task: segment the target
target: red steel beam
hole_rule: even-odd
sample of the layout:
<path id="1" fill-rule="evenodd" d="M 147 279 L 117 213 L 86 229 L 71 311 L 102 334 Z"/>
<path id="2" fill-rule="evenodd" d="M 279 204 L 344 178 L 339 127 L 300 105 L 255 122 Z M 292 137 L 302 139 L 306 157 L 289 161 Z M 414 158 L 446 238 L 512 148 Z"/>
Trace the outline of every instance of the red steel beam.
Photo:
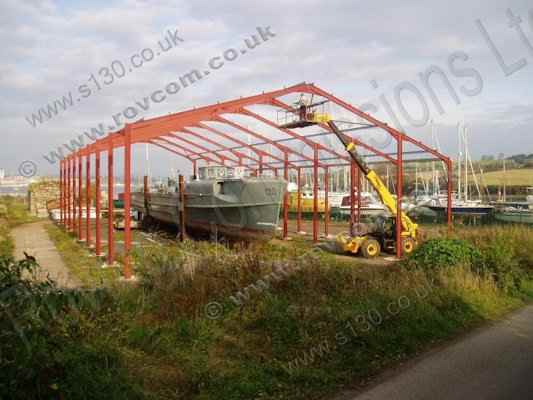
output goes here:
<path id="1" fill-rule="evenodd" d="M 174 138 L 192 146 L 196 147 L 202 151 L 204 152 L 208 152 L 213 155 L 219 158 L 220 162 L 224 163 L 225 161 L 229 161 L 235 163 L 233 164 L 238 165 L 238 160 L 236 160 L 221 154 L 218 154 L 218 152 L 211 150 L 200 144 L 187 139 L 180 136 L 175 133 L 168 133 L 168 134 L 164 136 L 168 136 Z"/>
<path id="2" fill-rule="evenodd" d="M 186 153 L 189 153 L 208 162 L 212 162 L 215 164 L 220 164 L 225 165 L 225 163 L 223 160 L 221 161 L 216 160 L 208 156 L 199 154 L 198 152 L 195 152 L 190 149 L 172 141 L 168 140 L 164 138 L 157 138 L 153 140 L 156 140 L 162 141 L 170 145 L 176 147 L 180 149 Z M 151 142 L 154 143 L 153 141 Z"/>
<path id="3" fill-rule="evenodd" d="M 414 144 L 426 151 L 445 161 L 447 158 L 437 151 L 381 122 L 312 84 L 301 83 L 288 88 L 239 99 L 179 112 L 171 115 L 158 117 L 137 122 L 132 125 L 132 142 L 145 141 L 163 134 L 172 129 L 180 129 L 190 125 L 196 125 L 205 119 L 209 120 L 214 116 L 226 113 L 234 113 L 247 106 L 258 104 L 272 104 L 278 102 L 277 98 L 290 93 L 302 92 L 315 94 L 326 98 L 373 124 L 387 131 L 393 136 L 404 135 L 404 140 Z M 114 146 L 118 147 L 123 145 L 123 139 L 118 135 L 113 134 L 109 137 L 100 140 L 89 146 L 89 152 L 94 152 L 100 146 L 108 147 L 104 144 L 112 139 Z M 390 161 L 395 161 L 378 150 L 360 142 L 359 145 Z"/>
<path id="4" fill-rule="evenodd" d="M 361 118 L 369 122 L 373 125 L 375 125 L 386 131 L 395 138 L 402 137 L 404 141 L 407 141 L 417 146 L 423 150 L 446 162 L 450 159 L 438 151 L 411 137 L 397 130 L 385 123 L 376 119 L 370 115 L 364 112 L 336 97 L 332 94 L 328 93 L 314 85 L 310 85 L 313 94 L 326 98 L 345 109 L 357 115 Z M 379 150 L 375 149 L 372 150 L 368 149 L 376 154 L 379 154 Z"/>
<path id="5" fill-rule="evenodd" d="M 166 146 L 156 142 L 152 140 L 148 140 L 150 141 L 146 142 L 156 146 L 166 150 L 180 156 L 189 160 L 192 161 L 197 162 L 189 156 L 183 153 L 177 151 Z"/>
<path id="6" fill-rule="evenodd" d="M 296 139 L 301 141 L 306 144 L 312 148 L 316 144 L 318 145 L 320 150 L 327 152 L 341 159 L 348 161 L 350 160 L 350 158 L 339 153 L 329 147 L 324 146 L 320 143 L 305 137 L 304 135 L 301 135 L 292 130 L 286 128 L 282 128 L 270 120 L 265 118 L 260 115 L 246 109 L 244 109 L 243 113 L 257 119 L 266 124 L 279 130 Z M 292 108 L 290 106 L 274 98 L 270 104 L 287 109 L 287 110 Z"/>
<path id="7" fill-rule="evenodd" d="M 233 142 L 241 146 L 249 149 L 258 155 L 262 154 L 264 155 L 273 156 L 273 155 L 263 150 L 257 148 L 227 133 L 218 130 L 201 122 L 194 126 L 208 131 L 214 134 L 224 138 Z"/>
<path id="8" fill-rule="evenodd" d="M 234 128 L 251 135 L 277 148 L 282 152 L 287 152 L 298 156 L 304 159 L 309 161 L 313 161 L 313 158 L 307 156 L 286 146 L 272 140 L 258 133 L 225 118 L 219 116 L 214 118 L 214 120 L 224 123 L 233 127 Z M 285 161 L 280 159 L 279 161 Z"/>
<path id="9" fill-rule="evenodd" d="M 211 127 L 202 123 L 198 123 L 197 126 L 203 129 L 205 129 L 211 132 L 234 142 L 244 147 L 248 148 L 258 155 L 259 159 L 261 156 L 267 156 L 280 162 L 284 162 L 283 158 L 278 157 L 271 153 L 248 144 L 235 137 Z M 257 161 L 258 165 L 263 161 L 260 159 Z M 296 167 L 291 163 L 288 164 L 292 167 Z"/>
<path id="10" fill-rule="evenodd" d="M 243 107 L 250 105 L 268 103 L 271 99 L 284 96 L 291 93 L 302 91 L 310 92 L 312 86 L 306 83 L 303 83 L 283 89 L 219 103 L 184 111 L 169 115 L 143 120 L 133 124 L 133 132 L 135 132 L 135 140 L 144 140 L 156 137 L 172 129 L 179 130 L 186 126 L 193 125 L 202 120 L 209 120 L 213 115 L 228 114 L 233 113 Z"/>
<path id="11" fill-rule="evenodd" d="M 302 83 L 287 88 L 251 96 L 187 110 L 168 115 L 142 120 L 131 124 L 132 128 L 132 143 L 139 142 L 145 142 L 149 140 L 160 136 L 171 130 L 179 130 L 187 126 L 192 126 L 204 120 L 210 120 L 212 116 L 233 113 L 237 110 L 248 105 L 261 104 L 267 104 L 271 99 L 283 96 L 292 93 L 303 91 L 310 93 L 312 85 L 306 83 Z M 87 147 L 88 151 L 92 153 L 99 149 L 107 149 L 111 139 L 114 147 L 120 147 L 124 146 L 124 139 L 115 133 L 105 138 L 98 140 Z"/>
<path id="12" fill-rule="evenodd" d="M 181 132 L 192 135 L 199 139 L 216 146 L 221 150 L 218 151 L 225 151 L 230 152 L 239 158 L 239 165 L 243 164 L 242 163 L 242 157 L 253 161 L 258 163 L 258 160 L 246 154 L 234 149 L 232 149 L 216 141 L 211 139 L 191 130 L 184 128 Z"/>

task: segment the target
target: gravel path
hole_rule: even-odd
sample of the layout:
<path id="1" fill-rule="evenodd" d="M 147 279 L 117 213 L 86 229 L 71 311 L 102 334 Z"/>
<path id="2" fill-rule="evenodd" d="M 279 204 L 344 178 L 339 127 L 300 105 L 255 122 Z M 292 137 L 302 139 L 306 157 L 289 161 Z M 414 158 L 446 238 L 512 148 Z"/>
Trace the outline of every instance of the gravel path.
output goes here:
<path id="1" fill-rule="evenodd" d="M 35 257 L 42 269 L 38 274 L 38 279 L 44 279 L 47 274 L 61 287 L 73 288 L 81 286 L 81 282 L 76 277 L 71 274 L 54 245 L 45 229 L 46 225 L 52 223 L 49 221 L 41 221 L 35 223 L 25 224 L 15 228 L 10 232 L 15 244 L 15 259 L 24 258 L 24 252 Z"/>

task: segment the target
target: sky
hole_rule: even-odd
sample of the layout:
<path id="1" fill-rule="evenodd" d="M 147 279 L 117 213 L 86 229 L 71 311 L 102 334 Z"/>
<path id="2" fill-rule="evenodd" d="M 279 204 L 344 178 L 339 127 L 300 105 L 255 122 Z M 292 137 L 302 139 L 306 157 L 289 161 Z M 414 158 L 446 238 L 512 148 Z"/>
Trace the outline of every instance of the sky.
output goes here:
<path id="1" fill-rule="evenodd" d="M 0 72 L 0 124 L 4 140 L 0 150 L 0 167 L 14 175 L 30 163 L 38 175 L 57 174 L 57 160 L 50 154 L 60 148 L 65 156 L 69 150 L 64 145 L 95 126 L 116 127 L 126 121 L 163 115 L 193 107 L 281 88 L 305 81 L 313 83 L 416 138 L 432 145 L 432 128 L 444 153 L 454 157 L 457 152 L 457 123 L 464 123 L 468 126 L 471 155 L 533 153 L 533 2 L 525 0 L 364 2 L 348 0 L 255 1 L 201 0 L 178 1 L 162 0 L 73 1 L 31 0 L 1 0 L 0 5 L 0 33 L 2 38 Z M 202 68 L 229 49 L 242 47 L 243 40 L 261 32 L 267 37 L 258 47 L 215 70 L 211 74 L 157 103 L 149 99 L 144 108 L 137 106 L 132 120 L 112 118 L 192 70 Z M 168 175 L 171 168 L 185 171 L 191 168 L 188 161 L 162 150 L 150 149 L 150 172 L 156 175 Z M 50 119 L 39 110 L 71 93 L 73 106 L 60 107 Z M 147 170 L 144 146 L 135 146 L 133 168 L 137 175 Z M 143 48 L 158 54 L 138 67 Z M 429 71 L 437 72 L 426 86 L 423 76 Z"/>

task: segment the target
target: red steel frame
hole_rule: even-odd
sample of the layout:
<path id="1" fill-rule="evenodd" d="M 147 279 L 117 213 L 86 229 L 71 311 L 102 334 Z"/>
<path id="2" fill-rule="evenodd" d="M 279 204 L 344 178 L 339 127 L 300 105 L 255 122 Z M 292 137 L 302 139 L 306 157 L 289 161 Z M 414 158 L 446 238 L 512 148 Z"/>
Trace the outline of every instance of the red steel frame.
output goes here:
<path id="1" fill-rule="evenodd" d="M 90 217 L 91 195 L 91 175 L 90 158 L 90 154 L 86 154 L 86 187 L 85 185 L 86 192 L 86 227 L 85 225 L 86 231 L 85 236 L 86 238 L 87 246 L 91 247 L 91 232 Z"/>
<path id="2" fill-rule="evenodd" d="M 438 151 L 376 119 L 313 84 L 302 83 L 287 88 L 192 109 L 176 113 L 135 122 L 87 146 L 68 157 L 60 163 L 60 222 L 67 230 L 74 231 L 79 240 L 83 240 L 82 219 L 82 158 L 86 156 L 86 215 L 85 240 L 89 246 L 92 240 L 90 225 L 91 185 L 90 157 L 95 153 L 94 182 L 96 193 L 94 200 L 96 215 L 95 251 L 99 256 L 101 252 L 101 181 L 100 158 L 101 152 L 107 152 L 107 186 L 108 196 L 107 263 L 112 264 L 115 259 L 113 234 L 114 162 L 113 153 L 115 148 L 124 147 L 124 275 L 127 280 L 133 275 L 130 256 L 131 246 L 131 197 L 132 145 L 139 143 L 150 143 L 189 160 L 192 164 L 193 174 L 197 173 L 198 162 L 221 164 L 230 163 L 263 173 L 264 169 L 271 169 L 277 174 L 278 168 L 283 168 L 283 177 L 288 180 L 291 168 L 297 171 L 297 231 L 301 232 L 301 177 L 302 169 L 311 168 L 313 172 L 313 240 L 318 242 L 318 212 L 319 168 L 325 173 L 323 179 L 325 198 L 324 235 L 329 234 L 329 167 L 350 165 L 351 231 L 360 218 L 360 195 L 355 203 L 355 190 L 360 193 L 361 175 L 347 155 L 322 144 L 314 139 L 294 130 L 280 127 L 276 122 L 247 108 L 256 105 L 273 107 L 279 110 L 289 111 L 294 110 L 281 99 L 288 95 L 309 94 L 326 100 L 366 122 L 360 129 L 379 128 L 387 132 L 396 142 L 397 149 L 394 156 L 352 137 L 353 142 L 370 153 L 394 164 L 397 171 L 397 195 L 398 199 L 397 222 L 398 236 L 401 228 L 400 214 L 403 190 L 404 143 L 408 143 L 444 162 L 448 169 L 448 223 L 451 227 L 452 160 Z M 274 129 L 288 137 L 285 141 L 294 140 L 312 148 L 313 155 L 309 156 L 296 149 L 257 131 L 227 118 L 232 114 L 239 114 Z M 256 138 L 261 143 L 249 144 L 218 128 L 220 125 Z M 288 194 L 283 198 L 283 238 L 288 238 Z M 275 148 L 282 156 L 266 150 L 264 146 Z M 327 153 L 332 157 L 326 160 L 320 157 L 320 152 Z M 249 149 L 255 156 L 245 153 L 240 149 Z M 397 255 L 401 257 L 401 246 L 397 246 Z M 231 145 L 220 143 L 221 138 L 227 140 Z M 329 130 L 328 124 L 319 124 L 323 128 Z M 333 164 L 328 161 L 337 159 L 340 163 Z"/>
<path id="3" fill-rule="evenodd" d="M 77 231 L 78 236 L 78 240 L 83 241 L 82 215 L 82 182 L 83 178 L 82 163 L 82 153 L 79 153 L 77 158 L 78 162 L 78 233 Z"/>

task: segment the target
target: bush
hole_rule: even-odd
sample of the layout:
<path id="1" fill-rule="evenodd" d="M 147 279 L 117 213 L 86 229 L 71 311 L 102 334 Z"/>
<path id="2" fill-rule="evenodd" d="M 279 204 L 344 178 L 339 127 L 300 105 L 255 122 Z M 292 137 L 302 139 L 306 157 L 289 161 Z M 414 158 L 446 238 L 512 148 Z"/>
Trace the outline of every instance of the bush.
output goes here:
<path id="1" fill-rule="evenodd" d="M 500 288 L 507 291 L 519 289 L 526 273 L 521 269 L 513 247 L 508 241 L 497 241 L 490 246 L 482 250 L 482 268 L 481 272 L 488 273 L 492 276 Z"/>
<path id="2" fill-rule="evenodd" d="M 459 265 L 464 265 L 479 266 L 482 259 L 482 254 L 471 244 L 465 240 L 457 239 L 433 239 L 426 242 L 413 252 L 411 256 L 408 260 L 408 265 L 424 269 L 433 269 L 453 267 Z"/>
<path id="3" fill-rule="evenodd" d="M 35 273 L 39 267 L 34 258 L 30 257 L 17 262 L 9 257 L 0 257 L 0 354 L 0 399 L 49 399 L 53 398 L 72 399 L 84 398 L 89 399 L 109 398 L 114 399 L 139 398 L 135 389 L 128 384 L 128 379 L 121 364 L 118 352 L 104 341 L 92 338 L 91 334 L 97 327 L 97 319 L 102 317 L 112 306 L 113 299 L 104 291 L 81 292 L 77 291 L 63 291 L 50 280 L 35 281 Z"/>
<path id="4" fill-rule="evenodd" d="M 492 237 L 484 237 L 482 243 L 473 244 L 470 240 L 460 239 L 434 239 L 430 240 L 417 249 L 407 261 L 407 266 L 429 270 L 463 266 L 469 266 L 476 273 L 484 276 L 488 275 L 493 279 L 499 288 L 509 292 L 520 288 L 522 281 L 526 278 L 526 274 L 520 263 L 520 259 L 517 254 L 517 248 L 511 238 L 500 235 L 496 235 Z M 475 241 L 479 243 L 479 238 Z"/>

